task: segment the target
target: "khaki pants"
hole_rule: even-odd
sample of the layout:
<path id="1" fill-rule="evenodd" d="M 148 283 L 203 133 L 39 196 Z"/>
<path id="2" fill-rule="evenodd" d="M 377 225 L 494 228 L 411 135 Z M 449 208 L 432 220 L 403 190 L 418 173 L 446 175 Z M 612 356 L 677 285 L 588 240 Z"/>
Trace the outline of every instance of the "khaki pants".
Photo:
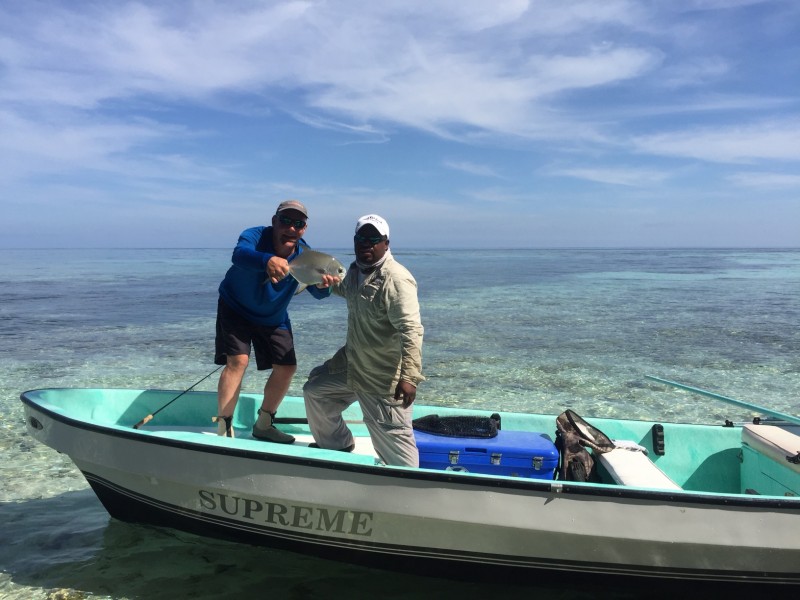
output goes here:
<path id="1" fill-rule="evenodd" d="M 412 408 L 403 409 L 401 401 L 353 391 L 347 386 L 347 373 L 329 373 L 326 364 L 313 369 L 303 389 L 307 416 L 312 435 L 321 448 L 340 449 L 353 445 L 354 439 L 342 416 L 342 412 L 353 403 L 358 401 L 375 450 L 381 460 L 388 465 L 419 467 L 419 457 L 414 438 L 411 421 Z"/>

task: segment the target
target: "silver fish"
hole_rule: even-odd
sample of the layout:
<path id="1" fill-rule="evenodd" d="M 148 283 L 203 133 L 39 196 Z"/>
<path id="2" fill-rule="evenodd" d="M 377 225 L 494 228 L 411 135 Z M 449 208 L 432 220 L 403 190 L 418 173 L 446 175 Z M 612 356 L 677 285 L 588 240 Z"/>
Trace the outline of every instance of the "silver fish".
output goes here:
<path id="1" fill-rule="evenodd" d="M 322 282 L 323 275 L 335 276 L 344 279 L 346 271 L 343 265 L 334 257 L 325 253 L 305 248 L 301 254 L 289 263 L 290 273 L 302 286 L 314 285 Z"/>
<path id="2" fill-rule="evenodd" d="M 296 293 L 301 293 L 308 285 L 315 285 L 322 282 L 323 275 L 329 275 L 336 276 L 343 280 L 346 274 L 346 269 L 335 257 L 318 251 L 312 250 L 306 247 L 300 255 L 288 263 L 290 271 L 290 275 L 294 277 L 300 284 Z M 263 283 L 265 284 L 269 282 L 269 276 L 267 276 Z"/>

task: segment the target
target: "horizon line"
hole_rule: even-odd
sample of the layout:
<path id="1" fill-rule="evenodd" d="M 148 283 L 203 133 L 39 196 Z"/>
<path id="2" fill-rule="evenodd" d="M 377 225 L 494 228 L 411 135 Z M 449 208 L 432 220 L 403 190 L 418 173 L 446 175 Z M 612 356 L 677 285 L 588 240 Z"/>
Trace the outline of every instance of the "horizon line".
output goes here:
<path id="1" fill-rule="evenodd" d="M 402 247 L 398 250 L 428 251 L 443 250 L 486 250 L 497 251 L 520 250 L 800 250 L 800 246 L 729 246 L 725 245 L 715 246 L 698 246 L 694 245 L 682 246 L 640 246 L 636 245 L 626 246 L 621 246 L 424 246 L 416 247 L 408 246 Z M 72 250 L 231 250 L 232 246 L 125 246 L 121 247 L 109 246 L 66 246 L 40 247 L 0 247 L 0 251 L 43 250 L 55 251 Z M 353 249 L 349 246 L 339 246 L 317 245 L 313 248 Z"/>

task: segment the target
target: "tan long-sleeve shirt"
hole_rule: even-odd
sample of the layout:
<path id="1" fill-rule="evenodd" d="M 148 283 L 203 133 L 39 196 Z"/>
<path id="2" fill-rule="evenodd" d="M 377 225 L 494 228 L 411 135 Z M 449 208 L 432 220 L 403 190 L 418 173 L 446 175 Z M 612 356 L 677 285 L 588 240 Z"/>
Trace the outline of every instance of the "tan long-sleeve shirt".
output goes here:
<path id="1" fill-rule="evenodd" d="M 347 371 L 348 386 L 356 391 L 387 396 L 392 395 L 399 380 L 404 380 L 416 385 L 425 379 L 422 373 L 422 349 L 423 331 L 417 294 L 417 284 L 411 273 L 390 255 L 381 266 L 373 272 L 359 285 L 359 269 L 353 262 L 344 280 L 333 288 L 334 293 L 346 298 L 348 309 L 348 325 L 346 345 L 338 350 L 329 363 L 329 371 L 334 372 Z"/>

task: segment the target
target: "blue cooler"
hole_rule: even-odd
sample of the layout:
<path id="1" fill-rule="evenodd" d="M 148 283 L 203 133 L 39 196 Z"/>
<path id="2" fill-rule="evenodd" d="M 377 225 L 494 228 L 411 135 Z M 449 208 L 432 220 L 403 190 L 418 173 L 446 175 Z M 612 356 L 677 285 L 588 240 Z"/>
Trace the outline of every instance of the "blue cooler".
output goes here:
<path id="1" fill-rule="evenodd" d="M 432 469 L 467 472 L 552 480 L 558 464 L 558 451 L 547 434 L 518 431 L 498 430 L 496 438 L 482 438 L 452 437 L 427 433 L 415 430 L 414 433 L 420 457 L 420 467 Z"/>

